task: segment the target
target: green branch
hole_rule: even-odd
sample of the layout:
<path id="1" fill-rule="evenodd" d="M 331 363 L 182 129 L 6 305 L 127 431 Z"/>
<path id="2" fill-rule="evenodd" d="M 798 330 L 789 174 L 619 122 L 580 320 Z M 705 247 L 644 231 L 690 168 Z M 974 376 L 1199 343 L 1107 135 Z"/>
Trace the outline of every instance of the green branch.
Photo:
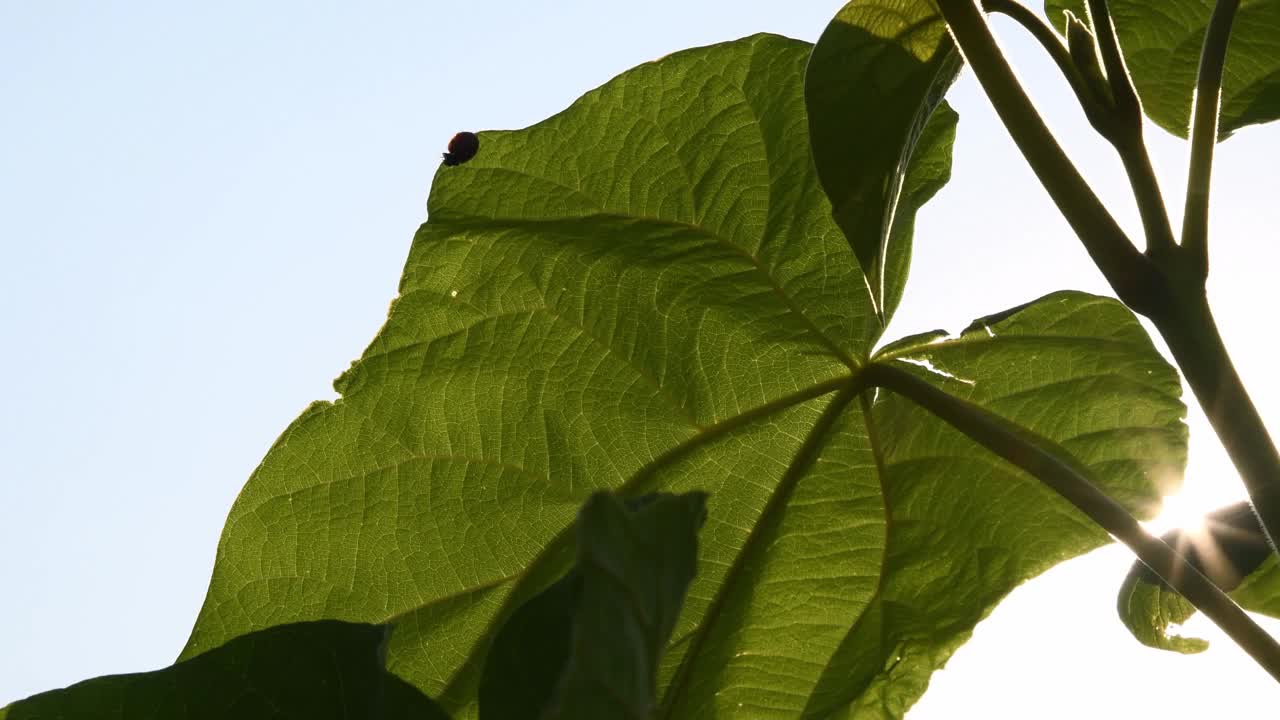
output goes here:
<path id="1" fill-rule="evenodd" d="M 1134 98 L 1134 106 L 1116 106 L 1113 82 L 1104 87 L 1093 87 L 1080 63 L 1049 26 L 1030 10 L 1014 0 L 982 0 L 985 11 L 1004 14 L 1022 26 L 1041 44 L 1067 80 L 1092 127 L 1113 145 L 1121 159 L 1134 192 L 1147 242 L 1148 253 L 1156 260 L 1172 254 L 1176 243 L 1160 189 L 1143 139 L 1140 108 L 1136 103 L 1136 95 L 1125 74 L 1125 85 L 1129 88 L 1125 96 Z M 1098 50 L 1095 39 L 1079 21 L 1072 17 L 1069 21 L 1068 33 L 1076 32 L 1080 42 L 1087 43 L 1081 51 L 1088 53 L 1087 63 L 1096 68 L 1095 54 Z M 1104 57 L 1113 51 L 1119 53 L 1109 20 L 1105 25 L 1110 35 L 1109 51 L 1104 51 Z M 1123 61 L 1112 60 L 1108 67 L 1114 66 L 1123 71 Z"/>
<path id="2" fill-rule="evenodd" d="M 1149 259 L 1138 251 L 1060 147 L 1025 93 L 996 43 L 982 13 L 973 0 L 938 0 L 938 5 L 960 50 L 971 66 L 1002 121 L 1027 161 L 1094 261 L 1122 301 L 1138 312 L 1148 315 L 1165 302 L 1167 293 L 1163 279 Z"/>
<path id="3" fill-rule="evenodd" d="M 1191 148 L 1180 258 L 1181 262 L 1165 269 L 1175 290 L 1174 303 L 1159 315 L 1152 317 L 1244 483 L 1253 506 L 1273 547 L 1280 538 L 1280 454 L 1230 359 L 1205 297 L 1204 283 L 1208 273 L 1208 206 L 1213 155 L 1218 135 L 1221 88 L 1231 29 L 1240 0 L 1218 0 L 1210 20 L 1202 49 L 1191 126 Z"/>
<path id="4" fill-rule="evenodd" d="M 1174 258 L 1177 246 L 1162 194 L 1142 134 L 1140 123 L 1136 130 L 1122 135 L 1111 142 L 1122 161 L 1135 196 L 1147 243 L 1147 253 L 1158 265 L 1166 266 L 1165 258 Z"/>
<path id="5" fill-rule="evenodd" d="M 1204 294 L 1200 292 L 1179 293 L 1177 304 L 1153 319 L 1180 369 L 1241 477 L 1262 525 L 1273 545 L 1280 536 L 1280 455 L 1228 354 Z"/>
<path id="6" fill-rule="evenodd" d="M 866 384 L 890 390 L 914 402 L 995 454 L 1030 474 L 1070 502 L 1099 526 L 1131 549 L 1138 558 L 1217 625 L 1276 679 L 1280 682 L 1280 646 L 1219 588 L 1164 542 L 1146 532 L 1132 515 L 1099 489 L 1081 468 L 1052 448 L 1051 442 L 1013 424 L 978 406 L 955 397 L 901 369 L 885 364 L 874 363 L 864 368 L 863 377 Z"/>
<path id="7" fill-rule="evenodd" d="M 1213 156 L 1218 133 L 1221 89 L 1227 49 L 1234 18 L 1239 5 L 1239 0 L 1218 0 L 1208 25 L 1200 59 L 1190 133 L 1191 148 L 1182 234 L 1182 246 L 1202 281 L 1208 272 L 1208 209 Z"/>

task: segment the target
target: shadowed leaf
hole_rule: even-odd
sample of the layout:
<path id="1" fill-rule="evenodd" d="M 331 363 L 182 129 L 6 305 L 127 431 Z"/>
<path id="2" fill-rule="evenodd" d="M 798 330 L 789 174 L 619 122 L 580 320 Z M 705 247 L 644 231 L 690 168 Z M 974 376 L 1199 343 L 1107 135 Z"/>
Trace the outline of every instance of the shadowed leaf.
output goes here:
<path id="1" fill-rule="evenodd" d="M 408 720 L 447 720 L 447 715 L 421 692 L 383 669 L 382 652 L 386 631 L 382 626 L 320 621 L 279 626 L 241 636 L 216 649 L 153 672 L 100 677 L 19 701 L 0 713 L 5 720 L 85 720 L 115 717 L 136 720 L 279 720 L 287 718 L 302 720 Z"/>
<path id="2" fill-rule="evenodd" d="M 834 216 L 867 274 L 867 281 L 887 323 L 900 299 L 907 275 L 915 213 L 949 178 L 957 115 L 941 100 L 959 72 L 962 63 L 940 16 L 930 1 L 855 0 L 847 4 L 830 23 L 816 45 L 806 71 L 805 90 L 814 160 L 821 183 L 832 203 Z"/>
<path id="3" fill-rule="evenodd" d="M 656 702 L 656 665 L 665 649 L 686 590 L 696 571 L 697 532 L 705 518 L 705 495 L 694 492 L 682 496 L 653 494 L 623 503 L 606 492 L 591 497 L 579 514 L 577 529 L 578 563 L 566 576 L 524 604 L 500 629 L 486 658 L 479 692 L 480 720 L 593 717 L 648 718 Z"/>

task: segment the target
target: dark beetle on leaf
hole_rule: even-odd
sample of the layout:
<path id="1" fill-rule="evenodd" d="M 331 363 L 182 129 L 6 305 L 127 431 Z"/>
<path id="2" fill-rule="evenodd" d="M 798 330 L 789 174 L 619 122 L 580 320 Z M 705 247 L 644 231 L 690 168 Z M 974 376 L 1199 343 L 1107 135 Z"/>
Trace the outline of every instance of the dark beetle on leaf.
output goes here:
<path id="1" fill-rule="evenodd" d="M 448 152 L 443 154 L 443 161 L 445 166 L 455 166 L 466 162 L 475 156 L 479 147 L 479 139 L 474 133 L 464 131 L 456 134 L 450 141 L 448 145 Z"/>

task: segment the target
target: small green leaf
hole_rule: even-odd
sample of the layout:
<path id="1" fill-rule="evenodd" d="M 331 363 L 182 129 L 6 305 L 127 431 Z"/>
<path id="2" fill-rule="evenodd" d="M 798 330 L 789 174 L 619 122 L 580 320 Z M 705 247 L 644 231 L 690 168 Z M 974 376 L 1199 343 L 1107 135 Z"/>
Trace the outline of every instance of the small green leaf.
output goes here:
<path id="1" fill-rule="evenodd" d="M 19 701 L 0 712 L 4 720 L 96 720 L 106 717 L 169 720 L 278 720 L 282 718 L 400 720 L 411 718 L 447 720 L 447 715 L 421 692 L 384 669 L 382 655 L 387 630 L 382 626 L 320 621 L 278 626 L 241 636 L 220 647 L 158 671 L 100 677 Z"/>
<path id="2" fill-rule="evenodd" d="M 1160 584 L 1141 580 L 1131 573 L 1122 584 L 1118 597 L 1117 610 L 1123 623 L 1141 644 L 1151 647 L 1186 654 L 1202 653 L 1210 644 L 1202 639 L 1174 634 L 1171 629 L 1184 623 L 1197 612 L 1195 607 L 1179 594 Z"/>
<path id="3" fill-rule="evenodd" d="M 1195 568 L 1228 593 L 1245 609 L 1280 618 L 1280 572 L 1276 572 L 1275 555 L 1249 502 L 1241 502 L 1209 514 L 1200 527 L 1171 531 L 1161 538 L 1185 557 Z M 1153 647 L 1183 653 L 1198 653 L 1208 648 L 1205 640 L 1169 634 L 1171 627 L 1185 623 L 1197 609 L 1141 562 L 1135 562 L 1123 582 L 1118 596 L 1117 609 L 1122 621 L 1140 643 Z"/>
<path id="4" fill-rule="evenodd" d="M 1157 124 L 1179 137 L 1187 138 L 1193 97 L 1203 39 L 1216 0 L 1110 0 L 1109 4 L 1120 45 L 1146 114 Z M 1280 118 L 1280 3 L 1273 0 L 1242 0 L 1235 19 L 1224 72 L 1219 134 L 1221 140 L 1246 125 L 1269 122 Z M 1087 17 L 1085 0 L 1045 0 L 1046 13 L 1059 32 L 1065 29 L 1066 10 L 1081 18 Z"/>
<path id="5" fill-rule="evenodd" d="M 887 323 L 902 295 L 909 262 L 915 212 L 949 179 L 957 115 L 941 100 L 961 69 L 961 60 L 932 1 L 852 0 L 835 16 L 816 44 L 804 78 L 814 162 L 837 221 L 867 274 L 868 284 Z"/>

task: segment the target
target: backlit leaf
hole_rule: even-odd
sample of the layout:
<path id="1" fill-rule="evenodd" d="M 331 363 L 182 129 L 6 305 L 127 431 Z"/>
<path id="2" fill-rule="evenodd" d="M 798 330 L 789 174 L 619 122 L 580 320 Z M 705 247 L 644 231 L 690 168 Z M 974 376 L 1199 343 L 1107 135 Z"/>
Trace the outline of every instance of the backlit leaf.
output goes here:
<path id="1" fill-rule="evenodd" d="M 658 672 L 661 718 L 899 717 L 977 621 L 1017 583 L 1107 539 L 1064 502 L 890 393 L 859 392 L 857 383 L 883 327 L 861 266 L 835 221 L 810 156 L 803 82 L 809 44 L 765 35 L 671 55 L 623 74 L 544 122 L 524 130 L 480 133 L 480 152 L 466 164 L 439 169 L 386 326 L 336 385 L 341 399 L 312 406 L 279 438 L 236 502 L 224 531 L 208 596 L 184 656 L 276 623 L 319 618 L 396 623 L 387 666 L 460 717 L 475 717 L 486 652 L 503 622 L 572 567 L 574 513 L 592 493 L 709 492 L 697 571 Z M 1130 507 L 1150 508 L 1180 473 L 1184 449 L 1177 376 L 1160 358 L 1131 314 L 1115 301 L 1066 293 L 1047 298 L 937 345 L 903 342 L 877 362 L 931 361 L 956 378 L 917 367 L 921 375 L 1070 449 Z"/>

